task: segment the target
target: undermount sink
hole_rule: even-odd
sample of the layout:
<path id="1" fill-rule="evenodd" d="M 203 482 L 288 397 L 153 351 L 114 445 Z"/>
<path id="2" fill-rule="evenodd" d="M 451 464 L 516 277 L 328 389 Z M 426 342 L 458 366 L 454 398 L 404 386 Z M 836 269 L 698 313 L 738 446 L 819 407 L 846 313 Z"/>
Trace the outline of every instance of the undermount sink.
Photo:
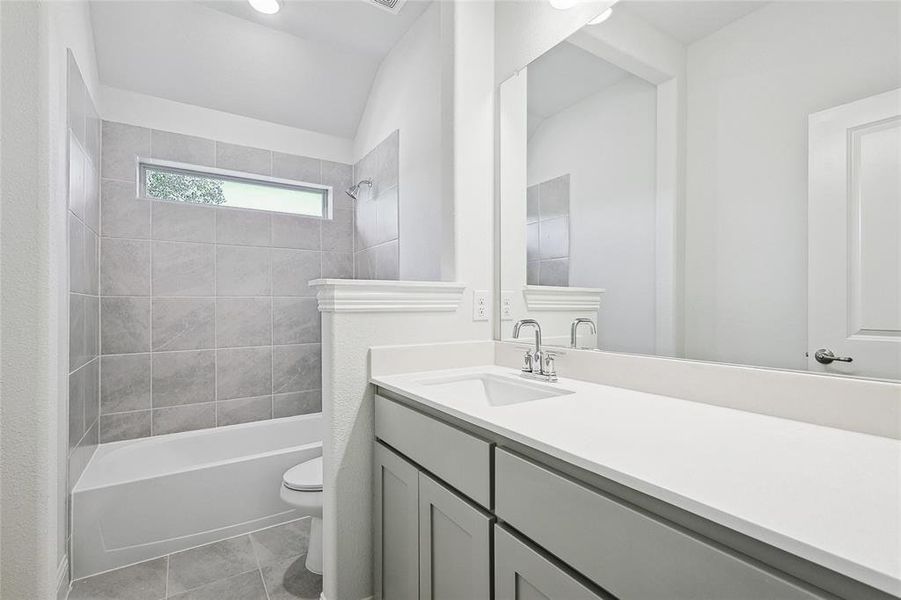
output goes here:
<path id="1" fill-rule="evenodd" d="M 479 399 L 491 406 L 503 406 L 570 394 L 574 392 L 564 389 L 557 388 L 550 385 L 537 384 L 486 373 L 487 374 L 469 374 L 417 382 L 437 392 L 444 394 L 449 394 L 462 399 Z"/>

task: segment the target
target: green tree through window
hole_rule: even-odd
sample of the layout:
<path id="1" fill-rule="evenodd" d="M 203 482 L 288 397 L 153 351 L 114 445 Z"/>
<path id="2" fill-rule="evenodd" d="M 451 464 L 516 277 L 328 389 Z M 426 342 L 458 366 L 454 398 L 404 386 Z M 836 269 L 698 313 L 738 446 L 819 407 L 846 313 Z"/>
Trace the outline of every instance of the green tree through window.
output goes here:
<path id="1" fill-rule="evenodd" d="M 148 195 L 155 198 L 195 203 L 220 205 L 225 203 L 226 199 L 223 190 L 222 181 L 203 177 L 197 177 L 186 174 L 147 170 L 146 189 Z"/>

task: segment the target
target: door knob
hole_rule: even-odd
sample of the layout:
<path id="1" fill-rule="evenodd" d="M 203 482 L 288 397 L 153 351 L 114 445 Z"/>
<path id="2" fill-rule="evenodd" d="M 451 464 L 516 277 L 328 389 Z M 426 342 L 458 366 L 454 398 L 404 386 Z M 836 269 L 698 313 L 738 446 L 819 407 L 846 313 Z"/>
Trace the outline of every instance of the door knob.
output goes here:
<path id="1" fill-rule="evenodd" d="M 816 361 L 822 364 L 827 365 L 833 362 L 840 362 L 849 363 L 853 361 L 852 357 L 835 356 L 831 350 L 822 348 L 815 351 L 815 357 Z"/>

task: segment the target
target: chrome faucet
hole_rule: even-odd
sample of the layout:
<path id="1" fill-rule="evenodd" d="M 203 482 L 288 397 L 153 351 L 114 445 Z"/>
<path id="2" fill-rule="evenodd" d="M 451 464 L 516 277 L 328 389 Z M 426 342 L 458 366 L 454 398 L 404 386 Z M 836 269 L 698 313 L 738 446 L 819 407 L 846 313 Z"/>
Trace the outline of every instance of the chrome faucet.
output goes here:
<path id="1" fill-rule="evenodd" d="M 535 351 L 527 350 L 524 356 L 521 376 L 530 378 L 539 379 L 548 382 L 556 382 L 557 378 L 554 363 L 556 354 L 543 351 L 540 325 L 535 319 L 522 319 L 515 323 L 513 329 L 513 337 L 518 339 L 523 326 L 532 326 L 535 330 Z"/>
<path id="2" fill-rule="evenodd" d="M 571 325 L 571 332 L 570 347 L 574 349 L 577 348 L 577 335 L 578 329 L 581 324 L 588 324 L 592 334 L 597 334 L 597 329 L 595 324 L 590 318 L 575 318 Z"/>

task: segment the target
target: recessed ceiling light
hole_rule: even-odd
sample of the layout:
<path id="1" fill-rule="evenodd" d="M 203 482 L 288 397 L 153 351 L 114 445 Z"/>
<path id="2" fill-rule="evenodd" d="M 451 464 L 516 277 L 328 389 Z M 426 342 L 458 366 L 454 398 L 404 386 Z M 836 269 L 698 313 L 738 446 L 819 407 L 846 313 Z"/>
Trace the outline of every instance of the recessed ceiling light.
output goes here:
<path id="1" fill-rule="evenodd" d="M 609 8 L 603 12 L 593 19 L 588 22 L 589 25 L 596 25 L 601 23 L 607 20 L 612 14 L 612 8 Z"/>
<path id="2" fill-rule="evenodd" d="M 249 4 L 257 11 L 264 14 L 276 14 L 280 9 L 280 5 L 278 0 L 248 0 Z"/>
<path id="3" fill-rule="evenodd" d="M 579 0 L 549 0 L 550 5 L 554 8 L 560 10 L 567 10 L 573 7 Z"/>

